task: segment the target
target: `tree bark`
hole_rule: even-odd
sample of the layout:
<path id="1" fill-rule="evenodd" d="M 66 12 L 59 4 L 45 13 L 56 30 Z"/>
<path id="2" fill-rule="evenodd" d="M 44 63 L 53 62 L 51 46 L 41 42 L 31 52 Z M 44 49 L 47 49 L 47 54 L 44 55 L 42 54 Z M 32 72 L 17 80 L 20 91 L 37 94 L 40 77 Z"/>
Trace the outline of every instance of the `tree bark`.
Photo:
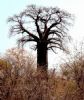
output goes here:
<path id="1" fill-rule="evenodd" d="M 48 66 L 48 57 L 47 44 L 44 42 L 39 42 L 41 43 L 37 43 L 37 70 L 41 70 L 47 72 Z"/>

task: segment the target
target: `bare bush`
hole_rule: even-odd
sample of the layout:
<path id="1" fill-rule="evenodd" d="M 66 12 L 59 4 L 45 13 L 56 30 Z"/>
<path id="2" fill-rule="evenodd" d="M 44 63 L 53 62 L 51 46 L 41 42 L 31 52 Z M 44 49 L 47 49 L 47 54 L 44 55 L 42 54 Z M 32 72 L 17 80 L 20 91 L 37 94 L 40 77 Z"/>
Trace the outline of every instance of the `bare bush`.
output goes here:
<path id="1" fill-rule="evenodd" d="M 28 58 L 26 55 L 23 55 L 23 58 L 22 57 L 18 52 L 17 50 L 12 50 L 11 52 L 7 53 L 6 57 L 3 60 L 1 57 L 0 62 L 0 100 L 83 100 L 84 98 L 84 75 L 84 58 L 83 54 L 81 57 L 80 55 L 74 58 L 76 59 L 72 60 L 71 58 L 71 62 L 68 62 L 64 64 L 63 65 L 62 69 L 63 68 L 62 72 L 63 72 L 62 76 L 57 76 L 57 72 L 56 74 L 55 70 L 50 70 L 48 71 L 48 75 L 47 79 L 45 79 L 45 75 L 43 71 L 42 73 L 42 70 L 37 71 L 34 66 L 33 62 L 30 56 Z M 23 59 L 26 57 L 25 62 L 22 63 L 23 60 L 20 59 Z M 64 76 L 65 74 L 66 78 Z M 19 59 L 17 59 L 18 57 Z"/>
<path id="2" fill-rule="evenodd" d="M 74 100 L 84 100 L 84 55 L 82 51 L 80 52 L 76 51 L 74 57 L 70 59 L 68 59 L 70 60 L 61 66 L 62 68 L 62 75 L 66 77 L 67 81 L 75 82 L 74 83 L 75 88 L 76 86 L 74 93 L 73 94 L 73 98 L 77 98 Z"/>

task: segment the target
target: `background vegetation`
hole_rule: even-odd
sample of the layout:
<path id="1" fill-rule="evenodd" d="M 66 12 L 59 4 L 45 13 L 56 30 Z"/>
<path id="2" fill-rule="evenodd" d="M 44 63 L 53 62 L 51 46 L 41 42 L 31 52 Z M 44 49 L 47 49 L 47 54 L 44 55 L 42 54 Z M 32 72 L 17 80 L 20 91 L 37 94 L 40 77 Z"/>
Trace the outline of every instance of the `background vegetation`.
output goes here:
<path id="1" fill-rule="evenodd" d="M 83 52 L 75 52 L 74 57 L 69 58 L 66 62 L 60 65 L 61 71 L 60 69 L 60 74 L 57 74 L 58 70 L 52 69 L 54 70 L 48 70 L 48 77 L 47 81 L 41 71 L 37 72 L 36 69 L 35 59 L 32 55 L 27 53 L 25 50 L 14 48 L 12 48 L 6 52 L 5 56 L 0 58 L 0 100 L 84 100 L 84 57 Z"/>

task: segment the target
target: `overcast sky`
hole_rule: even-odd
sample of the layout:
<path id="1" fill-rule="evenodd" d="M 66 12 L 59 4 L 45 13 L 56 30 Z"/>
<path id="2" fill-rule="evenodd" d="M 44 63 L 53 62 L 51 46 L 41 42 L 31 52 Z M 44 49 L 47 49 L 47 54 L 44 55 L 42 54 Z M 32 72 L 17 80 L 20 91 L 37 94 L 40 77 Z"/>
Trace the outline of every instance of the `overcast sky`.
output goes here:
<path id="1" fill-rule="evenodd" d="M 2 53 L 6 51 L 8 49 L 12 47 L 16 46 L 16 39 L 15 37 L 9 38 L 8 37 L 9 26 L 7 22 L 8 17 L 13 16 L 11 15 L 17 14 L 21 11 L 26 8 L 27 5 L 34 4 L 38 6 L 54 6 L 52 7 L 56 6 L 69 12 L 70 13 L 74 14 L 75 16 L 75 20 L 73 28 L 72 26 L 69 32 L 70 34 L 73 38 L 75 40 L 80 41 L 78 40 L 83 40 L 84 36 L 84 11 L 83 12 L 84 8 L 84 0 L 0 0 L 0 53 Z"/>

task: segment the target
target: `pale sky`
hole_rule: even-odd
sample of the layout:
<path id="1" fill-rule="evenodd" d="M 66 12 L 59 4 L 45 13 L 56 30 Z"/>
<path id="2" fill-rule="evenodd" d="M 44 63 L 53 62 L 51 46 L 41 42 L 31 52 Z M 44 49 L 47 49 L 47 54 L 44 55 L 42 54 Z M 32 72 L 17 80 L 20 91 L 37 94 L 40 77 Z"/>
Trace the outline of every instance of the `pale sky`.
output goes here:
<path id="1" fill-rule="evenodd" d="M 16 38 L 14 37 L 8 38 L 9 25 L 8 25 L 7 21 L 8 17 L 15 15 L 13 14 L 18 14 L 20 12 L 24 9 L 25 9 L 27 5 L 34 4 L 38 6 L 54 6 L 52 7 L 56 6 L 69 12 L 70 13 L 74 14 L 75 15 L 75 19 L 74 26 L 70 28 L 69 34 L 73 37 L 74 40 L 80 41 L 84 39 L 84 29 L 83 31 L 84 27 L 84 10 L 83 12 L 84 8 L 84 0 L 0 0 L 0 53 L 3 53 L 8 49 L 12 47 L 15 47 L 16 45 Z"/>

